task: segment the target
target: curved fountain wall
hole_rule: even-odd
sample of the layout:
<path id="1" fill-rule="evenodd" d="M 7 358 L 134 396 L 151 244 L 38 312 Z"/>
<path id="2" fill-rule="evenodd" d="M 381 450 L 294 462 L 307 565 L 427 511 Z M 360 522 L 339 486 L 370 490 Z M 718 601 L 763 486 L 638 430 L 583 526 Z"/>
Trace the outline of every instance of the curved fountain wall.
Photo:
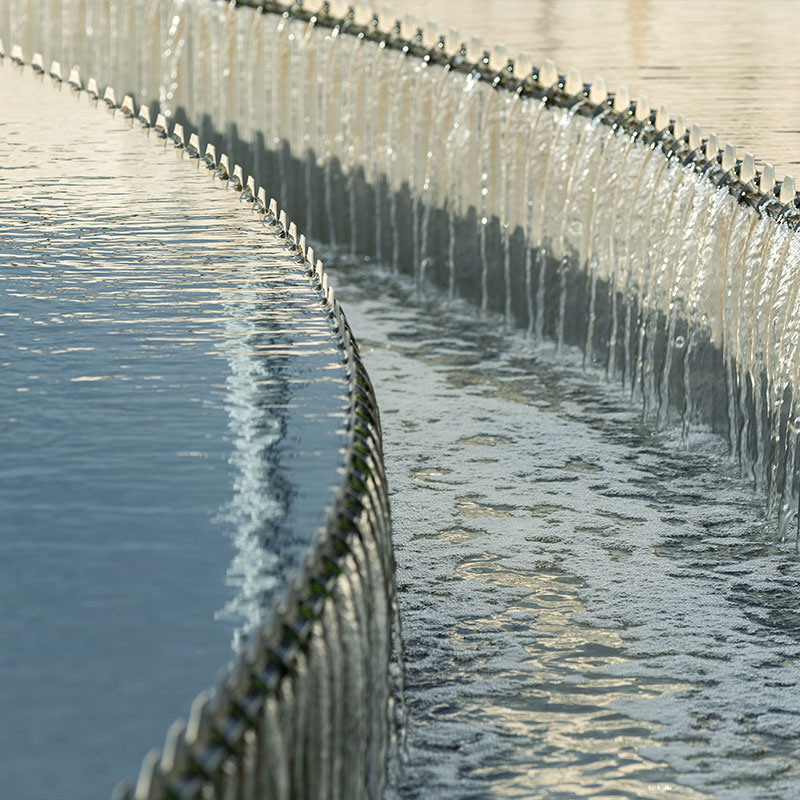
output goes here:
<path id="1" fill-rule="evenodd" d="M 753 156 L 738 160 L 734 148 L 686 123 L 621 92 L 609 96 L 601 82 L 586 86 L 576 72 L 561 77 L 551 63 L 517 78 L 512 63 L 457 45 L 451 49 L 434 33 L 396 25 L 382 29 L 376 16 L 335 18 L 296 5 L 281 15 L 278 4 L 263 4 L 268 13 L 215 14 L 209 6 L 202 8 L 204 30 L 217 26 L 224 53 L 239 53 L 262 79 L 222 89 L 233 111 L 218 107 L 219 136 L 269 174 L 310 235 L 374 255 L 415 276 L 421 285 L 429 280 L 529 330 L 533 337 L 581 347 L 586 361 L 598 363 L 642 400 L 645 416 L 661 426 L 678 421 L 686 435 L 696 425 L 710 425 L 729 439 L 731 450 L 763 491 L 784 535 L 798 505 L 796 416 L 798 209 L 793 179 L 776 183 L 770 166 L 757 173 Z M 175 104 L 175 115 L 199 116 L 188 96 Z M 236 55 L 221 72 L 229 77 L 237 73 Z M 171 62 L 170 75 L 183 75 L 180 56 Z"/>
<path id="2" fill-rule="evenodd" d="M 513 63 L 459 43 L 449 47 L 435 32 L 382 23 L 372 14 L 331 16 L 329 3 L 120 0 L 87 2 L 6 0 L 3 38 L 82 66 L 82 75 L 106 75 L 118 93 L 134 93 L 152 112 L 190 128 L 271 189 L 307 236 L 372 255 L 469 299 L 542 337 L 583 348 L 586 361 L 598 363 L 642 398 L 645 416 L 662 425 L 678 420 L 686 433 L 696 424 L 709 424 L 729 439 L 731 448 L 766 496 L 784 534 L 798 501 L 795 388 L 797 365 L 797 202 L 793 178 L 777 183 L 771 166 L 758 171 L 752 155 L 737 160 L 735 149 L 681 119 L 651 109 L 644 97 L 632 102 L 623 90 L 610 96 L 601 82 L 585 85 L 577 72 L 559 76 L 552 62 L 517 78 Z"/>
<path id="3" fill-rule="evenodd" d="M 621 378 L 642 401 L 645 416 L 662 425 L 678 420 L 687 434 L 695 424 L 709 424 L 729 439 L 731 448 L 766 497 L 785 535 L 798 500 L 795 381 L 797 370 L 797 202 L 792 178 L 776 183 L 769 165 L 758 173 L 752 155 L 738 161 L 734 148 L 682 120 L 651 109 L 644 97 L 632 102 L 623 90 L 610 96 L 600 81 L 586 86 L 576 72 L 561 77 L 551 63 L 517 78 L 512 63 L 457 43 L 450 47 L 434 32 L 382 23 L 372 14 L 331 17 L 329 4 L 234 3 L 142 0 L 39 4 L 15 0 L 3 36 L 84 66 L 83 74 L 109 75 L 118 92 L 141 87 L 137 96 L 169 121 L 189 126 L 272 189 L 308 236 L 377 257 L 506 317 L 535 335 L 583 348 L 585 358 Z"/>
<path id="4" fill-rule="evenodd" d="M 200 134 L 193 147 L 210 145 L 271 189 L 308 236 L 384 259 L 424 284 L 429 281 L 561 347 L 575 346 L 640 399 L 645 417 L 660 426 L 678 422 L 687 436 L 697 424 L 717 429 L 766 497 L 784 535 L 799 503 L 797 381 L 800 333 L 798 203 L 792 179 L 776 183 L 771 168 L 756 169 L 756 163 L 679 118 L 675 120 L 620 91 L 610 96 L 600 81 L 586 86 L 577 73 L 560 76 L 551 63 L 517 76 L 511 62 L 369 14 L 332 16 L 328 4 L 223 3 L 206 0 L 84 2 L 7 0 L 0 16 L 0 35 L 8 42 L 108 79 L 118 94 L 134 94 L 165 132 L 191 128 Z M 336 627 L 323 593 L 305 596 L 271 640 L 274 654 L 314 627 L 330 640 Z M 227 775 L 244 751 L 224 747 L 219 725 L 208 754 L 191 762 L 196 774 Z M 361 474 L 377 479 L 364 508 L 386 509 L 376 444 Z M 364 401 L 367 442 L 378 442 L 374 405 L 368 392 Z M 328 562 L 343 545 L 337 536 L 325 538 L 326 555 L 314 563 L 336 573 Z M 274 697 L 265 707 L 286 726 L 289 719 Z M 389 581 L 390 551 L 384 542 L 382 561 Z M 234 716 L 247 719 L 246 705 L 236 704 Z M 189 724 L 193 732 L 205 717 L 198 711 Z M 313 624 L 302 609 L 313 599 Z"/>

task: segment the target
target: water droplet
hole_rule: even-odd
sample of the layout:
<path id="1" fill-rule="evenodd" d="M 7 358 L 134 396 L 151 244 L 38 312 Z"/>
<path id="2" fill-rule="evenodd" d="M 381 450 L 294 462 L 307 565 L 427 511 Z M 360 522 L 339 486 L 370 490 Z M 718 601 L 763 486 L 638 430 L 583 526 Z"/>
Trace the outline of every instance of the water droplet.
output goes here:
<path id="1" fill-rule="evenodd" d="M 680 349 L 684 347 L 685 343 L 685 338 L 682 336 L 677 336 L 674 341 L 674 346 L 678 349 Z"/>

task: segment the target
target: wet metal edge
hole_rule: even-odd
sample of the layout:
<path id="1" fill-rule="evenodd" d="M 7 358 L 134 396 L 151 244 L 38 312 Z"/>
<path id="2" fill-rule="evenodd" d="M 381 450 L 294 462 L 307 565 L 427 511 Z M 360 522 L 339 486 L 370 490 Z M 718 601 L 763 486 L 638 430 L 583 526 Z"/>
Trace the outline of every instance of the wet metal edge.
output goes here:
<path id="1" fill-rule="evenodd" d="M 349 437 L 341 479 L 323 527 L 316 531 L 296 573 L 290 576 L 281 601 L 229 666 L 221 668 L 213 691 L 200 693 L 192 703 L 188 722 L 178 721 L 169 728 L 163 751 L 153 750 L 145 756 L 135 788 L 125 781 L 116 787 L 112 800 L 152 800 L 156 798 L 261 797 L 266 788 L 255 737 L 268 724 L 264 711 L 268 700 L 286 692 L 309 649 L 309 644 L 344 568 L 344 559 L 358 559 L 358 553 L 376 545 L 390 598 L 387 628 L 393 628 L 394 567 L 388 494 L 383 463 L 381 425 L 373 388 L 360 356 L 358 346 L 321 262 L 274 199 L 267 202 L 264 188 L 257 189 L 252 176 L 245 183 L 240 166 L 230 167 L 227 155 L 217 156 L 212 144 L 201 158 L 197 134 L 185 137 L 183 126 L 176 124 L 170 134 L 167 120 L 159 114 L 154 124 L 145 105 L 136 116 L 133 98 L 126 95 L 120 104 L 109 86 L 101 96 L 96 79 L 89 79 L 85 87 L 76 68 L 64 79 L 60 64 L 54 61 L 48 72 L 50 77 L 88 95 L 149 128 L 163 141 L 172 143 L 190 158 L 200 160 L 263 220 L 267 234 L 284 240 L 286 263 L 308 276 L 309 290 L 318 294 L 322 313 L 328 318 L 348 379 L 350 400 L 346 423 Z M 35 54 L 29 63 L 35 74 L 46 74 L 41 54 Z M 9 56 L 19 66 L 26 65 L 20 47 L 14 46 Z M 385 771 L 384 763 L 367 767 Z M 0 41 L 0 60 L 6 56 Z M 385 653 L 386 667 L 393 657 Z M 390 712 L 387 707 L 386 720 L 389 727 Z"/>
<path id="2" fill-rule="evenodd" d="M 330 1 L 282 3 L 277 0 L 232 0 L 232 4 L 300 20 L 344 34 L 373 41 L 384 47 L 475 77 L 496 89 L 513 93 L 559 108 L 575 108 L 575 112 L 588 117 L 599 117 L 604 124 L 623 131 L 643 145 L 661 149 L 667 158 L 677 158 L 700 176 L 706 174 L 715 185 L 726 187 L 738 201 L 759 209 L 777 222 L 787 224 L 794 230 L 800 228 L 800 196 L 792 175 L 776 182 L 774 168 L 768 164 L 759 172 L 756 168 L 755 157 L 749 153 L 737 160 L 735 148 L 729 144 L 721 146 L 715 133 L 703 138 L 700 126 L 690 124 L 682 117 L 671 119 L 665 107 L 653 110 L 644 96 L 632 100 L 625 88 L 609 93 L 602 78 L 585 84 L 578 70 L 571 70 L 568 75 L 559 74 L 553 61 L 544 61 L 541 67 L 522 65 L 519 76 L 514 59 L 507 58 L 504 47 L 493 53 L 486 49 L 479 55 L 473 51 L 482 45 L 477 39 L 470 42 L 449 41 L 436 30 L 418 27 L 415 19 L 393 15 L 381 20 L 378 14 L 360 6 L 350 6 L 344 15 L 336 15 Z"/>

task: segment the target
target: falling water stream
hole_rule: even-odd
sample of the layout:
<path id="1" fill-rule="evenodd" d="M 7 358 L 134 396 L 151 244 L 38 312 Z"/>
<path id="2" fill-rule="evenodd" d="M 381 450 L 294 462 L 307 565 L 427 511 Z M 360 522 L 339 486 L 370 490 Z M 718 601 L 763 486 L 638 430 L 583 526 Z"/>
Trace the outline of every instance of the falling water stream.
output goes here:
<path id="1" fill-rule="evenodd" d="M 481 61 L 483 47 L 388 17 L 376 24 L 361 9 L 346 19 L 309 12 L 314 3 L 259 13 L 245 4 L 142 0 L 46 4 L 7 0 L 0 18 L 2 37 L 96 77 L 163 118 L 164 126 L 183 125 L 267 187 L 309 237 L 329 243 L 327 259 L 382 405 L 406 662 L 406 768 L 394 787 L 400 797 L 667 797 L 741 800 L 800 794 L 800 725 L 797 526 L 800 413 L 800 243 L 794 183 L 782 175 L 796 160 L 790 132 L 770 140 L 778 172 L 677 116 L 570 72 L 562 77 L 550 67 L 514 75 L 498 52 Z M 757 29 L 778 30 L 783 19 L 772 2 Z M 231 372 L 247 395 L 250 361 Z M 735 115 L 725 112 L 725 134 L 736 135 Z M 244 398 L 243 425 L 260 399 Z M 557 49 L 567 30 L 543 35 Z M 335 646 L 336 633 L 326 629 L 325 647 Z"/>
<path id="2" fill-rule="evenodd" d="M 793 31 L 800 25 L 800 6 L 793 0 L 759 0 L 756 4 L 740 0 L 716 0 L 712 2 L 641 0 L 565 0 L 403 0 L 401 15 L 414 15 L 419 25 L 425 26 L 429 19 L 439 21 L 432 27 L 449 36 L 454 27 L 465 42 L 476 36 L 487 50 L 502 44 L 510 58 L 526 53 L 536 65 L 553 58 L 562 72 L 577 67 L 589 81 L 601 75 L 611 90 L 625 85 L 634 97 L 644 92 L 655 107 L 664 104 L 737 146 L 742 156 L 746 150 L 775 165 L 779 174 L 800 174 L 800 112 L 794 99 L 800 89 L 800 53 L 794 45 Z"/>

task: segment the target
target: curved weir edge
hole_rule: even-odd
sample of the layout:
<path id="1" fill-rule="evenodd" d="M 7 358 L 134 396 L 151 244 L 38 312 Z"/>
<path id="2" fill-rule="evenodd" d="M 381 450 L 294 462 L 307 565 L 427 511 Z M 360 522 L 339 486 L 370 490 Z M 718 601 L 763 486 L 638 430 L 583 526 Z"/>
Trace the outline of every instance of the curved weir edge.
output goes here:
<path id="1" fill-rule="evenodd" d="M 274 170 L 253 166 L 254 174 L 268 173 L 280 190 L 281 202 L 309 235 L 350 245 L 353 251 L 375 253 L 402 270 L 467 295 L 485 311 L 496 311 L 528 328 L 535 337 L 545 335 L 562 343 L 584 345 L 587 361 L 598 355 L 611 375 L 625 374 L 622 334 L 626 319 L 644 318 L 625 286 L 624 275 L 598 273 L 584 250 L 556 242 L 565 213 L 557 208 L 574 176 L 548 164 L 539 176 L 559 190 L 547 211 L 557 221 L 527 221 L 503 216 L 503 199 L 494 207 L 480 199 L 483 188 L 494 198 L 494 179 L 480 177 L 469 184 L 463 203 L 453 210 L 457 197 L 445 190 L 444 201 L 423 192 L 424 182 L 393 175 L 381 165 L 361 175 L 344 147 L 333 152 L 334 136 L 316 152 L 299 136 L 306 121 L 299 113 L 266 144 Z M 366 42 L 416 66 L 430 66 L 471 81 L 490 99 L 465 108 L 464 121 L 477 109 L 476 137 L 492 136 L 481 127 L 493 112 L 489 102 L 530 103 L 539 119 L 553 111 L 567 121 L 581 119 L 603 129 L 611 141 L 618 133 L 632 151 L 664 154 L 666 163 L 690 173 L 692 197 L 697 187 L 710 187 L 735 203 L 734 211 L 723 208 L 717 217 L 699 208 L 694 236 L 703 221 L 733 227 L 733 214 L 754 212 L 745 244 L 767 242 L 757 254 L 753 278 L 778 281 L 771 260 L 787 252 L 798 226 L 798 199 L 791 178 L 778 183 L 768 166 L 758 173 L 752 156 L 739 162 L 732 147 L 720 148 L 717 138 L 651 107 L 641 98 L 632 102 L 624 91 L 611 96 L 598 82 L 588 86 L 574 73 L 564 76 L 547 63 L 519 80 L 508 66 L 457 44 L 448 55 L 443 38 L 400 24 L 381 30 L 377 16 L 362 18 L 353 10 L 343 17 L 311 12 L 309 5 L 241 2 L 225 10 L 220 4 L 203 4 L 226 17 L 218 28 L 233 39 L 241 8 L 260 9 L 266 16 L 297 24 L 297 30 L 318 26 L 352 43 Z M 716 429 L 730 437 L 732 448 L 753 471 L 765 469 L 762 486 L 770 480 L 795 497 L 798 452 L 792 426 L 796 372 L 780 373 L 789 381 L 790 399 L 784 402 L 783 386 L 756 354 L 750 364 L 725 351 L 725 345 L 701 331 L 686 343 L 687 321 L 654 305 L 651 318 L 635 334 L 656 330 L 652 345 L 660 360 L 658 393 L 669 402 L 691 381 L 695 403 L 706 402 L 708 385 L 729 386 L 728 408 L 721 397 L 700 409 L 705 420 L 722 411 Z M 203 137 L 230 153 L 240 153 L 233 163 L 255 162 L 254 147 L 237 128 L 244 101 L 226 83 L 213 89 L 217 94 L 205 104 L 184 108 L 179 98 L 155 100 L 141 114 L 161 108 L 167 116 L 156 126 L 182 141 L 184 124 L 204 130 Z M 578 316 L 564 298 L 585 269 L 592 286 L 578 285 L 576 293 L 605 297 L 613 310 L 599 311 L 589 324 L 607 323 L 614 333 L 601 343 L 596 331 L 564 329 L 568 316 Z M 273 71 L 278 106 L 291 110 L 290 76 Z M 554 139 L 546 144 L 546 155 L 574 156 L 587 144 L 565 139 L 563 154 Z M 635 185 L 634 201 L 646 169 L 629 160 Z M 380 207 L 384 228 L 359 212 Z M 299 61 L 298 50 L 289 50 L 284 38 L 280 43 L 292 65 Z M 543 141 L 558 123 L 549 120 L 539 128 Z M 430 239 L 424 247 L 424 213 L 430 213 Z M 476 163 L 494 167 L 496 160 L 479 152 Z M 153 34 L 159 50 L 166 37 L 166 26 Z M 349 79 L 363 63 L 353 58 L 351 70 L 341 76 Z M 471 268 L 455 275 L 455 264 L 470 261 Z M 689 239 L 681 228 L 677 255 Z M 797 288 L 787 298 L 786 324 Z M 449 226 L 449 234 L 436 239 L 433 231 Z M 781 440 L 776 446 L 770 433 L 777 428 Z M 233 185 L 245 183 L 233 168 Z M 685 256 L 695 264 L 697 248 Z M 691 199 L 683 218 L 689 220 L 692 209 Z M 473 155 L 459 154 L 465 166 Z M 143 769 L 143 791 L 150 784 Z M 226 117 L 213 114 L 224 105 Z M 347 146 L 353 131 L 344 131 Z"/>
<path id="2" fill-rule="evenodd" d="M 345 15 L 331 14 L 331 4 L 241 1 L 218 21 L 221 42 L 231 43 L 252 25 L 273 50 L 257 64 L 279 75 L 265 103 L 280 119 L 270 125 L 263 155 L 257 127 L 235 108 L 252 88 L 234 88 L 234 107 L 204 134 L 224 142 L 273 176 L 283 199 L 311 236 L 375 256 L 414 276 L 420 289 L 431 282 L 527 329 L 533 338 L 582 348 L 585 362 L 600 362 L 609 378 L 620 379 L 643 404 L 643 415 L 660 427 L 677 420 L 685 438 L 697 424 L 709 426 L 728 441 L 731 453 L 761 492 L 782 539 L 795 519 L 800 542 L 800 427 L 794 306 L 799 298 L 795 267 L 800 263 L 800 196 L 791 175 L 778 182 L 771 164 L 758 170 L 752 153 L 739 160 L 733 146 L 640 97 L 632 100 L 625 88 L 609 94 L 602 79 L 586 84 L 576 69 L 562 76 L 551 61 L 517 73 L 503 50 L 481 52 L 480 42 L 457 43 L 407 18 L 383 26 L 378 15 L 352 6 Z M 197 119 L 203 108 L 185 92 L 168 104 L 171 113 Z M 274 21 L 269 26 L 233 19 L 247 10 Z M 314 89 L 289 84 L 293 72 L 310 76 Z M 309 118 L 315 131 L 307 136 L 298 123 Z"/>
<path id="3" fill-rule="evenodd" d="M 400 654 L 399 623 L 395 595 L 390 511 L 384 467 L 379 409 L 354 336 L 322 264 L 288 215 L 249 178 L 245 183 L 239 166 L 232 167 L 226 154 L 218 157 L 212 144 L 201 158 L 196 134 L 185 136 L 181 124 L 172 127 L 161 114 L 152 124 L 146 106 L 137 115 L 131 95 L 118 102 L 111 87 L 102 92 L 93 78 L 84 86 L 75 69 L 65 79 L 58 64 L 52 64 L 48 75 L 153 130 L 160 139 L 202 163 L 260 215 L 267 234 L 284 240 L 287 264 L 307 275 L 310 291 L 317 294 L 346 372 L 350 398 L 347 414 L 347 443 L 333 504 L 327 508 L 326 523 L 315 532 L 297 568 L 288 578 L 283 595 L 230 663 L 219 670 L 213 690 L 202 692 L 193 700 L 187 721 L 177 720 L 168 730 L 163 750 L 151 750 L 144 758 L 135 786 L 124 780 L 114 791 L 113 800 L 153 800 L 168 797 L 234 796 L 228 793 L 245 790 L 248 797 L 303 789 L 306 783 L 326 779 L 302 774 L 326 767 L 318 752 L 306 751 L 322 743 L 326 723 L 317 718 L 311 683 L 316 680 L 354 684 L 350 689 L 341 687 L 340 704 L 352 690 L 376 706 L 360 709 L 369 719 L 347 720 L 346 708 L 335 709 L 343 729 L 330 732 L 342 749 L 370 751 L 364 771 L 342 779 L 344 789 L 359 797 L 365 790 L 381 792 L 390 766 L 396 736 L 393 709 L 396 700 L 402 701 Z M 350 636 L 363 637 L 361 658 L 352 649 L 337 661 L 344 674 L 332 676 L 320 661 L 326 659 L 325 627 L 341 630 L 350 624 Z M 36 54 L 29 64 L 35 72 L 44 75 L 42 56 Z M 10 58 L 21 67 L 26 63 L 17 47 Z M 294 716 L 289 733 L 276 728 Z"/>
<path id="4" fill-rule="evenodd" d="M 794 266 L 800 262 L 800 201 L 791 176 L 777 183 L 770 164 L 758 171 L 752 154 L 737 160 L 735 148 L 662 109 L 653 110 L 645 96 L 632 101 L 626 89 L 610 95 L 601 79 L 587 85 L 576 70 L 561 76 L 552 62 L 520 68 L 501 51 L 481 53 L 480 41 L 458 44 L 407 19 L 382 26 L 377 15 L 360 6 L 338 17 L 329 2 L 252 2 L 121 0 L 92 10 L 91 36 L 78 9 L 59 8 L 63 36 L 36 10 L 5 28 L 27 46 L 47 46 L 64 60 L 78 57 L 119 86 L 138 87 L 146 114 L 186 128 L 258 178 L 264 175 L 306 236 L 374 256 L 415 277 L 420 287 L 432 282 L 528 330 L 532 337 L 583 348 L 585 362 L 598 364 L 642 401 L 644 417 L 660 427 L 678 420 L 685 436 L 699 422 L 725 437 L 742 470 L 764 494 L 782 539 L 800 513 L 800 410 L 794 305 L 800 301 Z M 22 46 L 13 46 L 11 59 L 22 59 Z M 769 321 L 772 300 L 781 304 Z"/>
<path id="5" fill-rule="evenodd" d="M 757 170 L 754 156 L 748 153 L 744 159 L 737 159 L 735 147 L 721 143 L 713 132 L 704 137 L 700 126 L 690 124 L 681 116 L 670 118 L 666 107 L 652 108 L 646 96 L 631 98 L 626 88 L 610 93 L 603 79 L 585 84 L 578 69 L 562 75 L 553 61 L 546 61 L 521 75 L 513 58 L 508 58 L 504 47 L 494 54 L 477 40 L 469 42 L 449 41 L 447 35 L 417 24 L 416 20 L 393 12 L 387 21 L 376 12 L 350 6 L 344 15 L 332 14 L 329 0 L 317 3 L 285 2 L 278 0 L 235 0 L 234 7 L 244 7 L 332 30 L 340 34 L 370 41 L 433 65 L 445 66 L 455 72 L 474 76 L 496 90 L 534 99 L 550 106 L 575 110 L 583 116 L 599 117 L 604 124 L 617 128 L 653 147 L 657 146 L 701 175 L 708 173 L 718 186 L 727 186 L 738 201 L 763 210 L 778 222 L 784 222 L 796 229 L 800 224 L 800 195 L 793 175 L 777 181 L 772 165 L 767 164 L 763 170 Z"/>

